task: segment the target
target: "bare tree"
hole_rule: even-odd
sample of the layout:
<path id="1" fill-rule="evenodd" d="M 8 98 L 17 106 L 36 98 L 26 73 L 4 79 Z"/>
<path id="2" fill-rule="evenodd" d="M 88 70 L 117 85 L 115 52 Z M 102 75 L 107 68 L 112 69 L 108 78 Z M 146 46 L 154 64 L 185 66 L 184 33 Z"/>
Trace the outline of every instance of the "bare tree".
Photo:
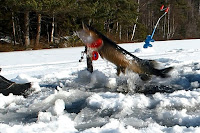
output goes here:
<path id="1" fill-rule="evenodd" d="M 14 16 L 14 12 L 12 12 L 12 20 L 13 34 L 13 42 L 15 46 L 16 44 L 16 34 L 15 25 Z"/>
<path id="2" fill-rule="evenodd" d="M 138 18 L 138 14 L 136 18 L 136 23 L 134 24 L 131 38 L 131 40 L 132 42 L 135 34 L 135 33 L 137 25 Z M 140 0 L 137 0 L 138 6 L 137 11 L 139 14 L 139 8 Z"/>
<path id="3" fill-rule="evenodd" d="M 25 45 L 27 48 L 30 44 L 29 31 L 29 11 L 26 11 L 24 15 L 24 19 L 25 27 L 24 33 Z"/>
<path id="4" fill-rule="evenodd" d="M 36 36 L 35 47 L 37 48 L 39 45 L 40 38 L 41 26 L 41 15 L 39 12 L 37 15 L 37 31 Z"/>
<path id="5" fill-rule="evenodd" d="M 53 37 L 54 39 L 54 34 L 55 22 L 55 18 L 53 13 L 52 24 L 51 37 L 50 41 L 52 44 L 54 40 Z"/>

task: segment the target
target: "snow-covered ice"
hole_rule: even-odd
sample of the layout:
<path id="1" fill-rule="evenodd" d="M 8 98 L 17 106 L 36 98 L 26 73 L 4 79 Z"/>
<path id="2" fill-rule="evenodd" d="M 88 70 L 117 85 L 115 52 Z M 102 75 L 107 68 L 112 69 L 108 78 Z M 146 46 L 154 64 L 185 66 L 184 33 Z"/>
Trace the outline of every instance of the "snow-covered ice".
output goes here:
<path id="1" fill-rule="evenodd" d="M 127 75 L 116 76 L 116 70 L 114 65 L 100 58 L 93 62 L 94 71 L 91 75 L 86 69 L 86 60 L 79 62 L 84 47 L 55 49 L 31 51 L 11 52 L 0 53 L 0 66 L 2 69 L 1 75 L 17 83 L 32 82 L 35 92 L 26 98 L 22 96 L 16 96 L 11 94 L 7 96 L 0 94 L 0 133 L 79 133 L 147 133 L 160 133 L 164 132 L 169 133 L 180 133 L 184 132 L 196 133 L 200 133 L 200 45 L 200 39 L 192 40 L 157 41 L 153 43 L 153 48 L 142 49 L 144 43 L 134 43 L 119 45 L 133 54 L 143 59 L 153 59 L 160 63 L 160 68 L 172 66 L 174 67 L 170 78 L 164 79 L 153 77 L 151 81 L 144 83 L 139 79 L 137 74 L 127 72 Z M 157 93 L 149 94 L 137 93 L 137 86 L 144 86 L 142 92 L 146 89 L 153 89 L 156 85 Z"/>

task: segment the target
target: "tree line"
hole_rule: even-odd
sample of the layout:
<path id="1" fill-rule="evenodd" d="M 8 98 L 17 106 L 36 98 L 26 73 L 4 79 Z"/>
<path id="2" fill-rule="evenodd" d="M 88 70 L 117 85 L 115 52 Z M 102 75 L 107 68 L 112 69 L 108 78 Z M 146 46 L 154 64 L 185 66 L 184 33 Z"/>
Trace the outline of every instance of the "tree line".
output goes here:
<path id="1" fill-rule="evenodd" d="M 156 31 L 154 38 L 156 40 L 181 39 L 190 38 L 199 38 L 200 32 L 200 0 L 0 0 L 0 37 L 2 38 L 6 36 L 10 37 L 12 41 L 6 45 L 1 41 L 0 44 L 0 50 L 7 45 L 11 48 L 16 48 L 21 47 L 22 49 L 33 48 L 37 49 L 40 48 L 59 47 L 74 46 L 81 44 L 77 37 L 74 35 L 76 30 L 80 29 L 82 22 L 91 25 L 112 39 L 116 42 L 129 42 L 144 41 L 146 35 L 151 34 L 152 31 L 158 19 L 164 12 L 160 12 L 160 6 L 165 4 L 165 7 L 170 7 L 170 10 L 160 22 Z"/>

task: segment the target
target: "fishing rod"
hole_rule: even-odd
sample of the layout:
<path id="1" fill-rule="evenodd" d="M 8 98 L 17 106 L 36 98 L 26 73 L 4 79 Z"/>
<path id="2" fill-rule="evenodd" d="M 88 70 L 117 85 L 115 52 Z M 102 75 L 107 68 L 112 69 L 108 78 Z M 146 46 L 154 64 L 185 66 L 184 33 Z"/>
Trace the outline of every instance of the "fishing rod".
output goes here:
<path id="1" fill-rule="evenodd" d="M 160 17 L 159 18 L 157 22 L 151 35 L 147 35 L 144 46 L 142 47 L 145 48 L 152 47 L 152 43 L 151 45 L 150 42 L 154 42 L 155 40 L 153 38 L 154 35 L 157 27 L 161 19 L 168 13 L 169 9 L 169 7 L 164 8 L 164 6 L 163 4 L 160 8 L 160 11 L 165 11 L 164 14 Z"/>

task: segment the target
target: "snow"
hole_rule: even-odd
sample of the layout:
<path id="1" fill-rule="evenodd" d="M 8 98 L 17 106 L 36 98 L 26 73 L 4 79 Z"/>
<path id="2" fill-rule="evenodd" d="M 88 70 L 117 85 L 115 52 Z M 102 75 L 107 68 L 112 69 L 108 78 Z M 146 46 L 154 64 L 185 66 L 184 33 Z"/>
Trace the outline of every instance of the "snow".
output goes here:
<path id="1" fill-rule="evenodd" d="M 100 58 L 93 62 L 94 71 L 91 75 L 86 69 L 86 58 L 83 62 L 79 62 L 84 47 L 69 48 L 32 51 L 10 52 L 0 53 L 1 58 L 0 63 L 2 70 L 1 75 L 17 83 L 32 82 L 32 88 L 36 90 L 26 98 L 22 96 L 16 96 L 12 94 L 8 96 L 0 95 L 0 133 L 41 133 L 45 132 L 52 133 L 128 133 L 160 133 L 164 132 L 169 133 L 200 133 L 200 52 L 200 39 L 192 39 L 190 40 L 182 40 L 160 41 L 153 42 L 153 48 L 143 49 L 143 43 L 122 44 L 121 46 L 135 55 L 143 59 L 150 59 L 155 60 L 160 64 L 159 68 L 173 66 L 174 70 L 170 73 L 172 77 L 165 79 L 154 77 L 148 82 L 144 82 L 139 79 L 137 74 L 127 72 L 127 75 L 116 76 L 116 67 L 112 64 Z M 161 90 L 151 94 L 137 93 L 138 85 L 142 89 L 151 89 L 151 86 L 156 86 Z"/>

